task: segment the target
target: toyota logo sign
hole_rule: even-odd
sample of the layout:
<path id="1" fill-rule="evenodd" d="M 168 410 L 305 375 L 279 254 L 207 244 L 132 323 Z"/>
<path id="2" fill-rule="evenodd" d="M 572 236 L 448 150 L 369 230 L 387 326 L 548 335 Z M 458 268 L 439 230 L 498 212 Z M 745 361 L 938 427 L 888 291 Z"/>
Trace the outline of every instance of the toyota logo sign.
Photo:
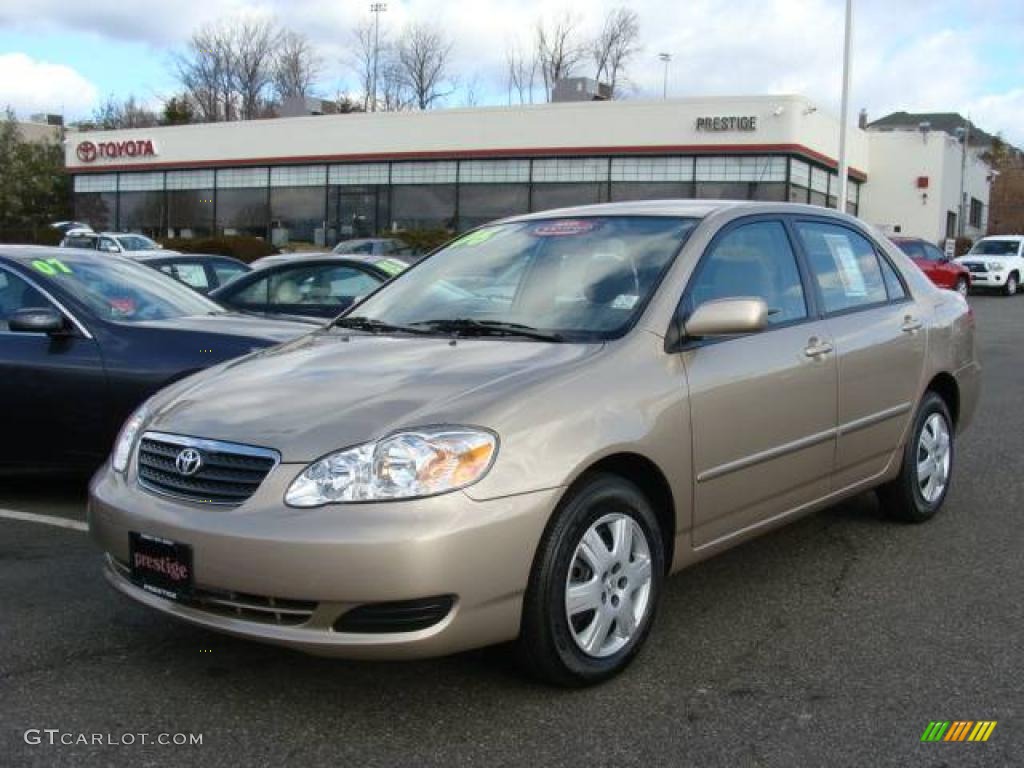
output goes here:
<path id="1" fill-rule="evenodd" d="M 175 466 L 179 474 L 186 476 L 194 475 L 202 466 L 202 457 L 198 450 L 191 448 L 185 448 L 179 452 L 175 460 Z"/>
<path id="2" fill-rule="evenodd" d="M 98 152 L 96 144 L 91 141 L 84 141 L 79 143 L 76 149 L 76 153 L 80 161 L 85 162 L 92 162 L 96 159 Z"/>

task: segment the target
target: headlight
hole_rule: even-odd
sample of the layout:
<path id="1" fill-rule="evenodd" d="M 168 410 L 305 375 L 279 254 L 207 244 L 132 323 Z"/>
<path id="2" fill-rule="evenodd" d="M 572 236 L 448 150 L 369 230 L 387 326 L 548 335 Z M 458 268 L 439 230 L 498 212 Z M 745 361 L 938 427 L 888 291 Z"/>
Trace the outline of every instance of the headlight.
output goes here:
<path id="1" fill-rule="evenodd" d="M 290 486 L 285 497 L 286 504 L 295 507 L 311 507 L 340 502 L 360 502 L 430 496 L 466 487 L 480 480 L 492 465 L 497 449 L 497 439 L 491 432 L 463 427 L 435 427 L 400 432 L 380 440 L 330 454 L 308 466 Z"/>
<path id="2" fill-rule="evenodd" d="M 146 405 L 143 405 L 134 412 L 124 424 L 117 438 L 112 457 L 112 466 L 115 471 L 123 473 L 126 469 L 137 437 L 147 415 Z"/>
<path id="3" fill-rule="evenodd" d="M 1004 270 L 1004 264 L 998 260 L 993 262 L 987 262 L 987 268 L 993 271 L 998 272 Z"/>

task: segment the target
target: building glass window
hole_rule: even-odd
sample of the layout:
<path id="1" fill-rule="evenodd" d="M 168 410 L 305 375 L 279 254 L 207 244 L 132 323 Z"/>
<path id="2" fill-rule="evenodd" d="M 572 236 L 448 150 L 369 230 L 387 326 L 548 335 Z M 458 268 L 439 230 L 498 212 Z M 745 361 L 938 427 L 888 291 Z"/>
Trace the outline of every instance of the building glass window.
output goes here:
<path id="1" fill-rule="evenodd" d="M 533 161 L 532 182 L 537 183 L 578 182 L 607 182 L 609 172 L 609 161 L 604 158 L 548 158 Z"/>
<path id="2" fill-rule="evenodd" d="M 220 169 L 216 173 L 216 189 L 245 188 L 266 188 L 269 180 L 268 168 L 264 167 L 251 168 Z"/>
<path id="3" fill-rule="evenodd" d="M 94 175 L 79 175 L 74 178 L 74 191 L 78 193 L 101 192 L 116 192 L 117 188 L 117 174 L 96 174 Z"/>
<path id="4" fill-rule="evenodd" d="M 605 202 L 607 183 L 552 183 L 534 184 L 532 192 L 532 211 L 542 211 L 557 208 L 574 206 Z"/>
<path id="5" fill-rule="evenodd" d="M 163 235 L 164 229 L 164 193 L 160 191 L 123 191 L 119 192 L 117 226 L 120 231 L 137 232 L 144 234 L 150 237 L 159 237 Z"/>
<path id="6" fill-rule="evenodd" d="M 612 181 L 611 186 L 610 200 L 614 202 L 623 201 L 669 199 L 688 199 L 694 197 L 694 184 L 689 182 L 638 182 Z"/>
<path id="7" fill-rule="evenodd" d="M 827 200 L 827 207 L 837 209 L 838 207 L 838 195 L 839 185 L 838 174 L 829 172 L 828 177 L 829 190 Z"/>
<path id="8" fill-rule="evenodd" d="M 860 183 L 850 180 L 847 189 L 847 197 L 846 212 L 854 216 L 858 215 L 859 205 Z"/>
<path id="9" fill-rule="evenodd" d="M 117 198 L 116 192 L 77 192 L 75 196 L 74 213 L 76 220 L 89 224 L 92 228 L 98 231 L 114 229 L 115 225 Z"/>
<path id="10" fill-rule="evenodd" d="M 328 214 L 327 245 L 332 247 L 341 240 L 373 236 L 390 227 L 390 217 L 388 207 L 388 187 L 381 185 L 338 185 L 328 187 Z"/>
<path id="11" fill-rule="evenodd" d="M 362 163 L 331 166 L 328 170 L 328 184 L 333 185 L 359 186 L 376 185 L 385 185 L 389 183 L 389 167 L 387 163 Z"/>
<path id="12" fill-rule="evenodd" d="M 529 184 L 459 183 L 459 230 L 465 230 L 500 218 L 529 212 Z"/>
<path id="13" fill-rule="evenodd" d="M 167 190 L 208 190 L 213 188 L 215 175 L 213 170 L 187 170 L 183 171 L 167 171 L 165 184 Z"/>
<path id="14" fill-rule="evenodd" d="M 398 185 L 455 184 L 457 174 L 457 161 L 438 161 L 436 162 L 405 162 L 393 163 L 391 169 L 391 184 Z"/>
<path id="15" fill-rule="evenodd" d="M 167 218 L 167 235 L 173 238 L 190 238 L 211 236 L 213 229 L 213 204 L 214 192 L 212 188 L 205 189 L 183 189 L 169 190 L 166 194 Z"/>
<path id="16" fill-rule="evenodd" d="M 325 217 L 326 189 L 323 185 L 313 187 L 277 187 L 271 189 L 271 242 L 276 246 L 282 246 L 294 243 L 303 243 L 322 247 L 326 245 Z"/>
<path id="17" fill-rule="evenodd" d="M 946 231 L 945 238 L 955 238 L 957 235 L 957 214 L 953 211 L 947 211 L 946 222 Z"/>
<path id="18" fill-rule="evenodd" d="M 420 184 L 418 185 L 396 185 L 391 188 L 391 217 L 394 227 L 400 230 L 431 229 L 455 230 L 455 217 L 456 189 L 454 184 Z"/>
<path id="19" fill-rule="evenodd" d="M 976 228 L 982 228 L 983 209 L 983 205 L 981 201 L 973 197 L 970 199 L 969 222 L 970 226 Z"/>
<path id="20" fill-rule="evenodd" d="M 163 172 L 148 172 L 146 173 L 123 173 L 119 175 L 118 184 L 118 188 L 120 192 L 131 191 L 162 191 L 164 188 L 164 176 Z"/>
<path id="21" fill-rule="evenodd" d="M 267 192 L 265 188 L 250 188 L 218 189 L 216 199 L 217 233 L 225 235 L 243 235 L 261 237 L 266 237 L 268 225 Z"/>
<path id="22" fill-rule="evenodd" d="M 624 158 L 613 158 L 611 166 L 611 180 L 613 185 L 617 182 L 688 182 L 694 179 L 694 159 L 690 157 L 628 157 Z"/>
<path id="23" fill-rule="evenodd" d="M 786 182 L 786 157 L 778 157 L 740 156 L 736 157 L 722 156 L 696 157 L 695 172 L 695 179 L 699 182 L 737 181 L 760 182 Z"/>
<path id="24" fill-rule="evenodd" d="M 276 167 L 270 169 L 270 187 L 301 187 L 318 186 L 322 187 L 326 184 L 327 176 L 327 170 L 325 166 L 290 166 L 286 167 Z"/>
<path id="25" fill-rule="evenodd" d="M 752 184 L 745 182 L 726 182 L 696 182 L 696 198 L 701 199 L 732 200 L 746 200 L 750 198 Z"/>
<path id="26" fill-rule="evenodd" d="M 519 183 L 528 183 L 530 179 L 530 164 L 528 160 L 511 160 L 472 160 L 460 161 L 459 165 L 458 176 L 460 184 L 480 184 L 489 183 L 496 184 Z"/>

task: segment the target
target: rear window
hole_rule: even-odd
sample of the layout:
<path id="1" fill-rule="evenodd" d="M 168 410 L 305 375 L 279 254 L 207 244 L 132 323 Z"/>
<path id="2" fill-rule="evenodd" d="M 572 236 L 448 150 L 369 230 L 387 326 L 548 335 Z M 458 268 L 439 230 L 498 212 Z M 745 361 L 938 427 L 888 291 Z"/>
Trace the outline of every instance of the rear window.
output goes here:
<path id="1" fill-rule="evenodd" d="M 98 241 L 96 237 L 80 236 L 66 237 L 63 243 L 64 247 L 74 248 L 95 249 Z"/>

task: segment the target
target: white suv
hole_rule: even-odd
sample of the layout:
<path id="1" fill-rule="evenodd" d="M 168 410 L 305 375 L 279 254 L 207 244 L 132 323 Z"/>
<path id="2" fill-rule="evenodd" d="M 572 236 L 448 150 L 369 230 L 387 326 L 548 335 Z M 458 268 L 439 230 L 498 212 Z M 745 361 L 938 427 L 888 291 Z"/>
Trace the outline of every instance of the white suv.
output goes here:
<path id="1" fill-rule="evenodd" d="M 161 245 L 153 240 L 141 234 L 133 233 L 98 232 L 82 229 L 75 229 L 67 232 L 59 247 L 72 248 L 82 248 L 109 253 L 114 253 L 130 256 L 143 254 L 152 255 L 154 251 L 162 251 L 166 253 L 176 253 L 172 251 L 164 251 Z"/>
<path id="2" fill-rule="evenodd" d="M 976 242 L 968 253 L 955 260 L 970 270 L 972 288 L 997 288 L 1002 290 L 1005 295 L 1011 296 L 1017 293 L 1024 273 L 1024 235 L 1001 235 L 982 238 Z"/>

